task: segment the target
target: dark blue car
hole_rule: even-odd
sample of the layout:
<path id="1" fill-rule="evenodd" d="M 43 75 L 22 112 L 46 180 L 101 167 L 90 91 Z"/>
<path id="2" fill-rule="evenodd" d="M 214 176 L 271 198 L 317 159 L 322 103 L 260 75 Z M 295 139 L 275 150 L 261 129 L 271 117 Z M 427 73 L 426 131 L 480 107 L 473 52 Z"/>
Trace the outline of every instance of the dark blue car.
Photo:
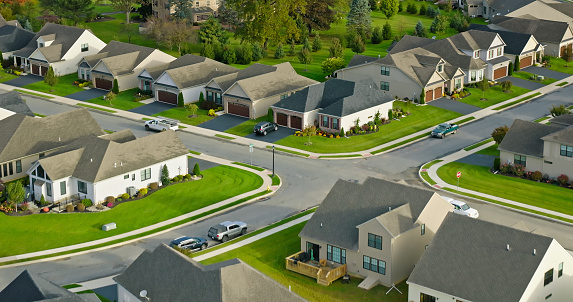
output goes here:
<path id="1" fill-rule="evenodd" d="M 194 250 L 198 249 L 202 250 L 206 249 L 208 245 L 207 241 L 208 240 L 204 238 L 194 237 L 183 236 L 173 240 L 170 245 L 172 247 L 178 247 L 183 249 Z"/>

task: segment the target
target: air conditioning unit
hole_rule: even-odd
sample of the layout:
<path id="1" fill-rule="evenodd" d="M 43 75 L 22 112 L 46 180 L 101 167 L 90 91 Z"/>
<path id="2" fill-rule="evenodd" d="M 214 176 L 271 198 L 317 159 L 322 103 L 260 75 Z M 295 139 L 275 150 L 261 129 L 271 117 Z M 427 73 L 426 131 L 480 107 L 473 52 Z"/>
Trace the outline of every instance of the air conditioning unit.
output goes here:
<path id="1" fill-rule="evenodd" d="M 131 187 L 127 187 L 127 193 L 128 193 L 130 197 L 136 196 L 138 191 L 137 190 L 134 186 L 129 186 Z"/>

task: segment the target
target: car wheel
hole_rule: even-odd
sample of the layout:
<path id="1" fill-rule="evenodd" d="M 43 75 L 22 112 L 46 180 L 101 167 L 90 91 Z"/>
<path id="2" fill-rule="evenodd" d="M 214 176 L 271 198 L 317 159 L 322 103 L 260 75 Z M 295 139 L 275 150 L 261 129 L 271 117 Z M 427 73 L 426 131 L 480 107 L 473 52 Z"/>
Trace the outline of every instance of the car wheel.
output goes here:
<path id="1" fill-rule="evenodd" d="M 228 236 L 226 235 L 222 238 L 222 242 L 224 243 L 228 241 Z"/>
<path id="2" fill-rule="evenodd" d="M 443 139 L 445 135 L 443 135 L 439 137 L 441 138 L 442 139 Z"/>
<path id="3" fill-rule="evenodd" d="M 151 128 L 147 125 L 145 125 L 145 128 L 148 132 L 150 129 Z"/>
<path id="4" fill-rule="evenodd" d="M 246 229 L 242 229 L 241 235 L 245 235 L 247 233 L 247 229 L 245 228 Z"/>
<path id="5" fill-rule="evenodd" d="M 263 133 L 264 137 L 265 136 L 267 135 L 267 131 L 265 130 Z"/>
<path id="6" fill-rule="evenodd" d="M 166 131 L 168 129 L 164 128 L 163 127 L 162 131 Z"/>
<path id="7" fill-rule="evenodd" d="M 207 244 L 203 244 L 200 249 L 203 250 L 205 250 L 207 248 Z"/>
<path id="8" fill-rule="evenodd" d="M 279 130 L 278 129 L 278 126 L 275 125 L 274 130 L 275 131 Z"/>

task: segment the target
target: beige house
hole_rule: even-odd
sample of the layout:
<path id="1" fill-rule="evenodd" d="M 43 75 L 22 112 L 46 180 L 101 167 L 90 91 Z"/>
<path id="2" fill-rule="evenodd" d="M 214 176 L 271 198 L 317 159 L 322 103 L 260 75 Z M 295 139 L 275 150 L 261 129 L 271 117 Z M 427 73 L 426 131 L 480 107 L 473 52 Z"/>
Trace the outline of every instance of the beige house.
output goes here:
<path id="1" fill-rule="evenodd" d="M 78 78 L 92 81 L 96 88 L 107 90 L 112 90 L 114 81 L 117 80 L 119 91 L 125 90 L 138 87 L 139 83 L 138 76 L 146 67 L 152 67 L 164 64 L 174 60 L 176 58 L 157 49 L 126 43 L 116 41 L 112 41 L 96 54 L 84 57 L 78 64 Z"/>
<path id="2" fill-rule="evenodd" d="M 0 136 L 0 177 L 4 182 L 9 181 L 27 176 L 26 172 L 37 160 L 50 154 L 81 137 L 90 136 L 96 137 L 105 133 L 86 109 L 80 109 L 41 118 L 36 118 L 20 114 L 13 114 L 0 120 L 0 128 L 2 132 Z"/>
<path id="3" fill-rule="evenodd" d="M 289 63 L 285 62 L 271 66 L 259 64 L 253 64 L 247 68 L 234 73 L 214 78 L 205 86 L 207 96 L 207 100 L 212 100 L 217 103 L 218 98 L 221 98 L 225 112 L 254 119 L 267 114 L 270 107 L 274 104 L 287 97 L 291 94 L 308 86 L 319 83 L 317 81 L 298 75 Z"/>
<path id="4" fill-rule="evenodd" d="M 187 16 L 194 22 L 201 22 L 207 20 L 208 17 L 213 16 L 217 16 L 217 12 L 220 4 L 220 0 L 191 0 L 189 4 L 190 5 L 189 10 L 190 16 Z M 152 12 L 153 16 L 163 19 L 167 19 L 168 18 L 175 13 L 174 7 L 169 5 L 169 0 L 152 0 Z"/>
<path id="5" fill-rule="evenodd" d="M 480 16 L 487 19 L 494 19 L 500 16 L 513 17 L 522 17 L 526 16 L 535 18 L 565 22 L 569 23 L 573 26 L 573 8 L 571 4 L 564 2 L 553 0 L 462 0 L 462 6 L 466 15 L 471 16 Z"/>
<path id="6" fill-rule="evenodd" d="M 526 171 L 539 171 L 543 174 L 547 174 L 550 178 L 556 178 L 562 174 L 573 177 L 573 119 L 570 114 L 554 118 L 551 125 L 541 124 L 517 119 L 514 121 L 499 147 L 501 163 L 519 164 L 524 165 Z"/>
<path id="7" fill-rule="evenodd" d="M 508 227 L 481 220 L 472 219 L 454 214 L 447 214 L 440 228 L 408 279 L 408 301 L 416 302 L 441 301 L 470 302 L 512 301 L 521 302 L 546 301 L 569 301 L 573 295 L 573 275 L 570 270 L 573 265 L 573 257 L 554 239 L 530 230 L 525 227 Z"/>
<path id="8" fill-rule="evenodd" d="M 345 272 L 365 278 L 358 287 L 369 289 L 378 284 L 389 287 L 407 278 L 431 241 L 447 214 L 453 211 L 453 207 L 435 192 L 374 178 L 367 178 L 363 184 L 353 183 L 342 180 L 338 180 L 299 235 L 301 239 L 301 250 L 307 255 L 308 261 L 303 263 L 287 258 L 287 269 L 303 273 L 317 263 L 322 262 L 321 268 L 338 270 L 341 266 Z M 322 283 L 320 270 L 318 274 L 318 282 Z"/>

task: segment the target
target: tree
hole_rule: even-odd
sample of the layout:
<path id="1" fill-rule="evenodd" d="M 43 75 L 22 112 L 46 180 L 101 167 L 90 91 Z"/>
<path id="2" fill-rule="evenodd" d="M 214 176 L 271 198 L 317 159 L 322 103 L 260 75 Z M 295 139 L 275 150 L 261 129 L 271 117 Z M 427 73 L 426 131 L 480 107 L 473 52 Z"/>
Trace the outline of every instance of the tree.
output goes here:
<path id="1" fill-rule="evenodd" d="M 373 11 L 377 10 L 378 6 L 378 1 L 376 0 L 368 0 L 369 5 L 371 10 Z"/>
<path id="2" fill-rule="evenodd" d="M 113 7 L 114 8 L 123 12 L 126 14 L 126 24 L 130 24 L 130 15 L 131 11 L 134 7 L 140 1 L 132 0 L 110 0 L 111 3 Z"/>
<path id="3" fill-rule="evenodd" d="M 370 37 L 371 21 L 371 11 L 367 0 L 353 0 L 351 5 L 350 10 L 347 16 L 347 32 L 353 32 L 366 37 Z"/>
<path id="4" fill-rule="evenodd" d="M 510 62 L 508 66 L 508 76 L 512 76 L 514 68 L 513 67 L 513 62 Z"/>
<path id="5" fill-rule="evenodd" d="M 506 80 L 506 81 L 501 82 L 501 87 L 504 92 L 510 92 L 510 90 L 513 84 L 512 83 L 510 80 Z"/>
<path id="6" fill-rule="evenodd" d="M 397 14 L 399 7 L 399 0 L 382 0 L 380 6 L 380 10 L 386 17 L 388 19 Z"/>
<path id="7" fill-rule="evenodd" d="M 303 23 L 307 28 L 307 33 L 310 34 L 312 30 L 318 31 L 319 30 L 330 30 L 330 24 L 334 23 L 337 19 L 337 11 L 343 12 L 348 11 L 347 7 L 348 5 L 345 1 L 339 0 L 307 0 L 304 12 L 301 13 Z"/>
<path id="8" fill-rule="evenodd" d="M 113 84 L 112 90 L 111 90 L 114 94 L 118 94 L 119 92 L 119 88 L 117 79 L 114 79 Z"/>
<path id="9" fill-rule="evenodd" d="M 213 44 L 209 43 L 204 43 L 200 53 L 200 55 L 206 57 L 206 58 L 215 59 L 215 54 Z"/>
<path id="10" fill-rule="evenodd" d="M 169 48 L 172 48 L 173 46 L 177 46 L 178 53 L 181 55 L 184 45 L 188 43 L 192 43 L 196 41 L 197 37 L 196 31 L 191 29 L 186 20 L 175 20 L 173 21 L 168 21 L 164 23 L 164 29 L 166 32 L 163 37 L 163 44 Z"/>
<path id="11" fill-rule="evenodd" d="M 7 196 L 8 200 L 17 205 L 18 204 L 24 201 L 25 196 L 26 192 L 22 183 L 21 180 L 17 180 L 19 181 L 9 183 L 7 186 Z"/>
<path id="12" fill-rule="evenodd" d="M 303 49 L 305 48 L 310 51 L 311 49 L 311 48 L 308 38 L 305 38 L 303 44 Z"/>
<path id="13" fill-rule="evenodd" d="M 53 91 L 53 87 L 57 84 L 58 80 L 58 78 L 55 74 L 53 69 L 52 66 L 50 66 L 47 72 L 44 76 L 44 82 L 51 87 L 51 90 L 49 91 Z"/>
<path id="14" fill-rule="evenodd" d="M 230 46 L 226 45 L 224 46 L 223 55 L 223 63 L 228 64 L 234 64 L 236 61 L 236 56 L 235 52 Z"/>
<path id="15" fill-rule="evenodd" d="M 418 8 L 416 4 L 412 3 L 411 3 L 409 4 L 408 4 L 407 8 L 407 12 L 408 12 L 412 14 L 417 14 L 418 12 Z"/>
<path id="16" fill-rule="evenodd" d="M 303 47 L 301 51 L 302 52 L 299 52 L 298 56 L 300 63 L 305 64 L 305 66 L 312 63 L 313 57 L 312 59 L 312 55 L 309 49 Z"/>
<path id="17" fill-rule="evenodd" d="M 322 49 L 322 42 L 319 33 L 317 33 L 313 41 L 312 47 L 312 51 L 315 52 Z"/>
<path id="18" fill-rule="evenodd" d="M 269 108 L 267 112 L 267 121 L 269 122 L 273 122 L 274 118 L 273 108 Z"/>
<path id="19" fill-rule="evenodd" d="M 355 41 L 353 45 L 352 50 L 357 53 L 363 53 L 365 50 L 365 45 L 360 35 L 357 35 L 355 39 Z"/>
<path id="20" fill-rule="evenodd" d="M 306 126 L 305 126 L 302 131 L 303 135 L 308 137 L 308 142 L 305 142 L 304 145 L 312 145 L 311 138 L 313 136 L 315 136 L 317 131 L 316 126 L 310 124 Z"/>
<path id="21" fill-rule="evenodd" d="M 382 31 L 383 39 L 386 40 L 390 40 L 392 37 L 392 28 L 388 21 L 387 21 L 383 28 L 383 33 Z"/>
<path id="22" fill-rule="evenodd" d="M 333 38 L 331 42 L 332 43 L 329 49 L 329 56 L 330 58 L 334 58 L 339 57 L 337 58 L 342 58 L 344 54 L 344 49 L 339 39 L 337 38 Z"/>
<path id="23" fill-rule="evenodd" d="M 293 38 L 291 41 L 291 42 L 288 54 L 290 56 L 294 56 L 296 55 L 295 42 Z"/>
<path id="24" fill-rule="evenodd" d="M 444 9 L 446 12 L 447 13 L 451 12 L 453 7 L 452 6 L 452 0 L 446 0 L 446 2 L 444 6 Z"/>
<path id="25" fill-rule="evenodd" d="M 425 92 L 423 89 L 420 95 L 419 103 L 421 104 L 425 104 Z"/>
<path id="26" fill-rule="evenodd" d="M 399 17 L 397 25 L 398 29 L 399 37 L 402 37 L 404 34 L 404 30 L 406 26 L 406 23 L 404 19 Z M 415 32 L 414 35 L 416 35 Z"/>
<path id="27" fill-rule="evenodd" d="M 328 58 L 324 60 L 321 64 L 322 72 L 330 75 L 331 74 L 335 71 L 341 69 L 345 67 L 345 63 L 343 58 L 336 57 L 334 58 Z"/>
<path id="28" fill-rule="evenodd" d="M 563 105 L 558 106 L 552 105 L 552 108 L 550 108 L 550 112 L 553 117 L 554 117 L 571 113 L 570 112 L 570 110 L 568 109 Z"/>
<path id="29" fill-rule="evenodd" d="M 517 55 L 515 56 L 514 71 L 516 71 L 516 72 L 520 70 L 520 65 L 519 56 Z"/>
<path id="30" fill-rule="evenodd" d="M 573 50 L 568 47 L 567 47 L 563 53 L 562 57 L 566 62 L 565 68 L 566 67 L 568 67 L 568 63 L 573 59 Z"/>
<path id="31" fill-rule="evenodd" d="M 228 39 L 227 35 L 222 26 L 217 19 L 211 16 L 206 21 L 202 23 L 198 32 L 198 38 L 199 42 L 204 43 L 213 43 L 216 41 L 220 42 L 221 44 L 225 44 Z"/>
<path id="32" fill-rule="evenodd" d="M 86 19 L 94 13 L 95 7 L 92 0 L 53 0 L 56 4 L 57 7 L 52 11 L 61 18 L 65 18 L 69 19 L 73 21 L 74 26 L 77 26 L 78 22 Z"/>
<path id="33" fill-rule="evenodd" d="M 128 37 L 128 43 L 131 43 L 131 37 L 137 33 L 138 33 L 137 28 L 131 25 L 133 24 L 122 24 L 121 27 L 121 32 L 127 35 Z"/>
<path id="34" fill-rule="evenodd" d="M 485 77 L 479 82 L 477 82 L 477 86 L 482 92 L 482 100 L 485 100 L 485 92 L 489 89 L 490 85 L 489 86 L 489 82 Z"/>
<path id="35" fill-rule="evenodd" d="M 427 34 L 426 30 L 423 25 L 421 21 L 419 20 L 417 23 L 413 33 L 414 36 L 425 37 L 427 36 Z"/>
<path id="36" fill-rule="evenodd" d="M 431 25 L 430 30 L 432 33 L 436 33 L 439 34 L 444 33 L 447 29 L 449 24 L 448 21 L 448 17 L 444 15 L 437 15 L 434 19 Z"/>
<path id="37" fill-rule="evenodd" d="M 495 128 L 491 135 L 496 144 L 500 144 L 508 131 L 509 131 L 509 127 L 506 125 Z"/>
<path id="38" fill-rule="evenodd" d="M 238 15 L 237 11 L 233 10 L 234 9 L 229 8 L 225 1 L 221 1 L 221 3 L 218 10 L 218 17 L 223 24 L 227 24 L 229 28 L 229 31 L 231 31 L 233 27 L 238 25 Z"/>
<path id="39" fill-rule="evenodd" d="M 235 48 L 236 60 L 237 64 L 247 65 L 251 63 L 252 58 L 253 54 L 251 48 L 246 45 L 242 44 Z"/>
<path id="40" fill-rule="evenodd" d="M 200 176 L 201 175 L 200 166 L 199 168 L 199 163 L 196 163 L 194 166 L 193 170 L 193 174 L 196 176 Z"/>
<path id="41" fill-rule="evenodd" d="M 192 1 L 182 0 L 168 0 L 167 3 L 173 10 L 172 16 L 180 20 L 184 19 L 189 18 L 191 17 L 190 13 L 190 9 L 192 6 Z"/>
<path id="42" fill-rule="evenodd" d="M 115 99 L 116 95 L 116 94 L 110 91 L 111 92 L 109 92 L 104 96 L 104 100 L 109 101 L 111 107 L 112 106 L 113 108 L 113 104 L 112 101 Z"/>
<path id="43" fill-rule="evenodd" d="M 189 103 L 191 104 L 186 104 L 186 107 L 188 111 L 189 111 L 191 116 L 195 116 L 198 110 L 198 106 L 194 103 Z"/>
<path id="44" fill-rule="evenodd" d="M 437 13 L 435 9 L 431 6 L 429 6 L 426 11 L 426 16 L 433 18 L 437 15 Z"/>
<path id="45" fill-rule="evenodd" d="M 377 26 L 373 29 L 372 34 L 371 40 L 372 44 L 380 44 L 383 40 L 383 34 L 381 28 Z"/>
<path id="46" fill-rule="evenodd" d="M 469 23 L 466 17 L 465 18 L 462 14 L 456 13 L 454 14 L 453 14 L 450 20 L 450 27 L 453 28 L 459 32 L 462 32 L 467 30 L 469 26 Z"/>
<path id="47" fill-rule="evenodd" d="M 179 107 L 184 107 L 184 105 L 185 105 L 183 96 L 182 92 L 179 92 L 178 96 L 178 100 L 177 105 Z"/>
<path id="48" fill-rule="evenodd" d="M 163 186 L 166 186 L 170 184 L 171 182 L 171 180 L 169 176 L 169 173 L 167 165 L 165 165 L 162 167 L 161 178 L 162 179 L 160 179 Z"/>
<path id="49" fill-rule="evenodd" d="M 276 59 L 281 59 L 285 57 L 285 53 L 283 48 L 283 44 L 279 42 L 275 50 L 274 57 Z"/>
<path id="50" fill-rule="evenodd" d="M 419 15 L 426 15 L 427 9 L 427 5 L 424 1 L 420 7 L 419 11 Z"/>
<path id="51" fill-rule="evenodd" d="M 259 43 L 254 43 L 252 46 L 252 61 L 256 61 L 255 62 L 259 61 L 266 56 L 266 51 L 263 49 Z"/>

